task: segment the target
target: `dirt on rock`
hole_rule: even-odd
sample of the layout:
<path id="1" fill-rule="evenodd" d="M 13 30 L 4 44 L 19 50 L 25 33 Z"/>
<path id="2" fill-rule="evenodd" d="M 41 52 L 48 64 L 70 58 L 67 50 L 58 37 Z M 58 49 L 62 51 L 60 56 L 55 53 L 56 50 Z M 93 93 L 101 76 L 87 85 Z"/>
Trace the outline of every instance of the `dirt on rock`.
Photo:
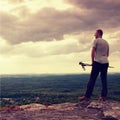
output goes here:
<path id="1" fill-rule="evenodd" d="M 6 108 L 2 108 L 0 112 L 0 120 L 119 120 L 120 118 L 120 103 L 115 101 L 105 101 L 103 102 L 97 101 L 93 100 L 95 101 L 85 101 L 77 103 L 70 103 L 54 104 L 46 106 L 47 105 L 39 104 L 31 104 L 19 106 L 14 106 Z"/>

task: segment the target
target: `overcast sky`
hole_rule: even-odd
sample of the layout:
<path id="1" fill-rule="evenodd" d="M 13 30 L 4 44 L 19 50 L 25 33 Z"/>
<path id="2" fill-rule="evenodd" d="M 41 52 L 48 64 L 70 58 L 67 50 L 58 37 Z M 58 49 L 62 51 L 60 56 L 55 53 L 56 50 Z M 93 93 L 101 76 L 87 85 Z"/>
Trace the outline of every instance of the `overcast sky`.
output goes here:
<path id="1" fill-rule="evenodd" d="M 120 72 L 120 12 L 120 1 L 118 0 L 72 0 L 1 0 L 0 3 L 0 74 L 28 74 L 57 73 L 90 73 L 90 67 L 86 68 L 86 71 L 83 71 L 81 67 L 77 64 L 81 61 L 88 63 L 91 63 L 91 56 L 90 58 L 91 50 L 91 46 L 94 39 L 94 35 L 95 31 L 99 28 L 103 29 L 104 33 L 103 38 L 107 40 L 110 45 L 110 54 L 109 59 L 110 65 L 116 67 L 109 69 L 109 72 Z"/>

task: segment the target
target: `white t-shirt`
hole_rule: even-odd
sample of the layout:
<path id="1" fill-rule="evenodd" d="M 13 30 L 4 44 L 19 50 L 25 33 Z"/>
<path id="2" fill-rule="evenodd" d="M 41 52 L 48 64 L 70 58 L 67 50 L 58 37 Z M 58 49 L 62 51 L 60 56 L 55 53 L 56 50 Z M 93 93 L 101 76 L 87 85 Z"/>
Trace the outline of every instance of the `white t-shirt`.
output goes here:
<path id="1" fill-rule="evenodd" d="M 94 61 L 101 63 L 108 63 L 108 58 L 107 54 L 109 50 L 109 45 L 107 41 L 101 38 L 96 38 L 98 39 L 95 39 L 93 43 L 93 47 L 95 48 L 95 54 Z"/>

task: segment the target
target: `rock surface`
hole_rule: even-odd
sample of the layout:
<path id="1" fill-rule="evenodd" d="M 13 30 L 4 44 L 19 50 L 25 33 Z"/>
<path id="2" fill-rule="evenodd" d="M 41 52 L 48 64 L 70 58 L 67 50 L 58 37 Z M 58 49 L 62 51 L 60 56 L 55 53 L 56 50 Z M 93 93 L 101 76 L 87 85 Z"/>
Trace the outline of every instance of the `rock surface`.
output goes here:
<path id="1" fill-rule="evenodd" d="M 92 100 L 94 101 L 84 101 L 77 103 L 70 103 L 54 104 L 50 105 L 34 104 L 25 105 L 19 106 L 15 106 L 8 109 L 3 108 L 0 112 L 0 120 L 120 120 L 120 103 L 115 101 L 107 101 L 103 102 Z"/>

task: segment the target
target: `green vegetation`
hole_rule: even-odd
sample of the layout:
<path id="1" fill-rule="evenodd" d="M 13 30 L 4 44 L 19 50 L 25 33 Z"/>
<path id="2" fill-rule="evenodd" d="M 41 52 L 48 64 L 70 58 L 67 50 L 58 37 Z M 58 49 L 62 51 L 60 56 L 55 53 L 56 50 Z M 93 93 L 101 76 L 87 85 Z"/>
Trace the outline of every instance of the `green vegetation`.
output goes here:
<path id="1" fill-rule="evenodd" d="M 89 78 L 89 75 L 87 74 L 74 75 L 76 74 L 73 75 L 17 75 L 1 76 L 0 80 L 1 90 L 1 107 L 8 105 L 13 104 L 19 105 L 32 103 L 36 102 L 38 103 L 49 104 L 67 102 L 78 102 L 77 97 L 83 95 L 84 91 L 85 91 L 87 82 Z M 120 101 L 120 74 L 109 74 L 108 77 L 108 87 L 109 91 L 108 98 L 112 100 L 115 100 Z M 95 99 L 97 99 L 100 94 L 101 88 L 101 82 L 99 77 L 98 79 L 95 86 L 93 94 L 94 94 L 92 98 Z"/>

